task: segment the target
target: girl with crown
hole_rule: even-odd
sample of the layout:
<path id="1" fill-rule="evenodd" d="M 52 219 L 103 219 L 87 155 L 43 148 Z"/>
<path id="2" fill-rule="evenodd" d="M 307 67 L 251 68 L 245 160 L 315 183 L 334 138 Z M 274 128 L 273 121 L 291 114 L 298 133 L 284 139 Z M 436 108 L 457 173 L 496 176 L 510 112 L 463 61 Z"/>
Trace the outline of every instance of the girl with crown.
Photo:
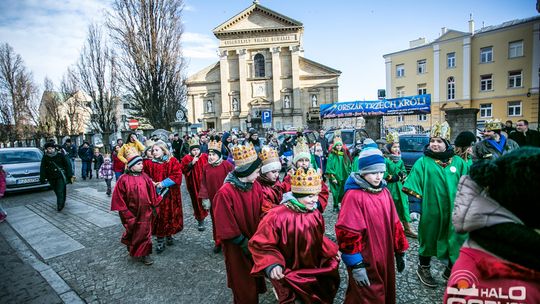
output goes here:
<path id="1" fill-rule="evenodd" d="M 143 172 L 143 158 L 136 154 L 132 154 L 128 156 L 127 169 L 127 173 L 120 176 L 115 186 L 112 197 L 111 206 L 111 211 L 119 211 L 119 215 L 125 230 L 120 241 L 127 246 L 130 256 L 137 258 L 146 265 L 150 265 L 154 263 L 150 257 L 152 250 L 152 209 L 159 203 L 154 184 L 148 175 Z"/>
<path id="2" fill-rule="evenodd" d="M 213 204 L 214 198 L 217 192 L 223 184 L 226 177 L 234 168 L 230 162 L 222 160 L 222 143 L 220 140 L 219 136 L 216 136 L 211 138 L 208 147 L 208 164 L 204 165 L 201 183 L 201 188 L 197 196 L 202 200 L 203 209 L 211 211 L 210 212 L 212 223 L 213 236 L 215 245 L 213 250 L 215 254 L 221 252 L 221 241 L 216 237 L 215 211 L 215 204 Z"/>
<path id="3" fill-rule="evenodd" d="M 282 184 L 282 193 L 286 193 L 291 191 L 291 175 L 298 169 L 302 169 L 306 172 L 313 164 L 313 157 L 310 152 L 309 147 L 304 140 L 299 140 L 293 149 L 293 167 L 284 178 Z M 318 195 L 318 199 L 317 208 L 320 212 L 324 212 L 328 204 L 329 192 L 328 187 L 323 181 L 321 185 L 321 190 Z M 319 173 L 321 171 L 317 170 Z"/>
<path id="4" fill-rule="evenodd" d="M 249 242 L 249 249 L 252 254 L 254 263 L 252 274 L 257 275 L 265 275 L 271 279 L 276 291 L 279 303 L 332 303 L 339 287 L 340 280 L 338 271 L 339 263 L 338 246 L 324 235 L 325 226 L 324 219 L 321 213 L 316 211 L 318 198 L 322 183 L 321 176 L 313 169 L 304 170 L 300 168 L 291 175 L 292 191 L 284 194 L 282 204 L 270 210 L 260 223 L 256 233 Z"/>
<path id="5" fill-rule="evenodd" d="M 416 273 L 422 283 L 427 286 L 433 288 L 437 286 L 437 282 L 432 276 L 430 268 L 431 257 L 435 256 L 441 259 L 448 259 L 448 265 L 443 272 L 442 276 L 446 281 L 450 274 L 452 266 L 458 257 L 460 248 L 467 235 L 456 234 L 451 219 L 457 187 L 461 176 L 466 175 L 468 171 L 468 166 L 462 158 L 454 154 L 454 148 L 449 144 L 450 128 L 446 121 L 441 126 L 438 122 L 432 127 L 429 144 L 424 148 L 424 155 L 415 162 L 403 186 L 402 190 L 409 195 L 422 199 L 422 215 L 420 219 L 418 231 L 419 253 L 419 263 Z"/>
<path id="6" fill-rule="evenodd" d="M 216 238 L 221 239 L 227 274 L 228 287 L 232 289 L 234 303 L 258 303 L 258 294 L 266 292 L 265 278 L 257 278 L 250 275 L 253 264 L 248 247 L 248 241 L 256 231 L 260 221 L 262 209 L 263 193 L 260 183 L 256 181 L 259 174 L 259 167 L 261 163 L 252 144 L 246 146 L 242 145 L 234 146 L 232 150 L 236 169 L 228 174 L 223 185 L 216 194 L 213 200 L 216 229 Z"/>
<path id="7" fill-rule="evenodd" d="M 262 211 L 264 215 L 271 209 L 279 205 L 282 198 L 282 186 L 279 180 L 279 176 L 281 169 L 281 164 L 278 153 L 275 149 L 269 146 L 263 146 L 259 155 L 262 162 L 262 166 L 257 180 L 262 186 L 263 196 Z"/>
<path id="8" fill-rule="evenodd" d="M 343 261 L 347 267 L 349 281 L 344 303 L 396 303 L 396 296 L 394 256 L 398 272 L 402 272 L 405 267 L 404 253 L 408 247 L 408 243 L 394 205 L 390 191 L 386 187 L 386 183 L 383 178 L 386 167 L 384 158 L 381 151 L 374 147 L 364 147 L 360 153 L 358 160 L 358 171 L 350 174 L 345 185 L 345 194 L 343 199 L 342 208 L 335 226 L 336 236 L 342 256 Z"/>
<path id="9" fill-rule="evenodd" d="M 190 153 L 184 156 L 181 161 L 181 167 L 186 179 L 186 186 L 190 196 L 195 218 L 198 222 L 198 231 L 205 231 L 204 219 L 208 216 L 208 211 L 203 208 L 202 204 L 202 200 L 197 196 L 200 189 L 203 175 L 203 169 L 208 162 L 208 155 L 205 153 L 201 153 L 199 139 L 195 136 L 189 140 Z"/>
<path id="10" fill-rule="evenodd" d="M 399 140 L 399 136 L 397 132 L 392 132 L 387 135 L 386 139 L 387 143 L 384 147 L 384 151 L 386 170 L 383 178 L 387 181 L 387 187 L 391 194 L 396 208 L 397 213 L 404 228 L 405 234 L 407 237 L 417 238 L 417 234 L 413 232 L 409 224 L 411 221 L 409 209 L 409 203 L 407 195 L 401 190 L 403 187 L 403 182 L 406 178 L 407 172 L 403 161 L 401 155 Z"/>
<path id="11" fill-rule="evenodd" d="M 153 222 L 152 234 L 157 237 L 157 244 L 156 249 L 157 253 L 161 253 L 165 248 L 165 244 L 171 247 L 174 243 L 173 235 L 179 232 L 183 229 L 183 215 L 181 193 L 182 172 L 180 163 L 172 156 L 167 147 L 167 144 L 160 140 L 152 146 L 152 152 L 153 158 L 144 160 L 144 172 L 149 175 L 153 181 L 157 191 L 163 198 L 157 208 L 157 216 Z"/>
<path id="12" fill-rule="evenodd" d="M 344 184 L 351 171 L 351 161 L 348 155 L 344 152 L 343 143 L 340 137 L 336 135 L 334 138 L 333 145 L 329 154 L 327 162 L 326 173 L 327 179 L 330 183 L 330 187 L 333 199 L 333 211 L 338 213 L 344 193 Z"/>

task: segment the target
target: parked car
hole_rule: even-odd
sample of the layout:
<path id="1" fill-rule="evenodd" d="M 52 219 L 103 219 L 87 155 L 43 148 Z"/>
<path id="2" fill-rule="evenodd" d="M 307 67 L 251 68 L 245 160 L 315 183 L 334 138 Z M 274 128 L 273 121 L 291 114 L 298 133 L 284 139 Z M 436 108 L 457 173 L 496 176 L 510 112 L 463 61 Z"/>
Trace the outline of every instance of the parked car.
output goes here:
<path id="1" fill-rule="evenodd" d="M 0 161 L 6 174 L 6 192 L 35 189 L 49 187 L 49 183 L 41 184 L 39 179 L 40 175 L 40 166 L 43 153 L 39 148 L 2 148 L 0 151 Z"/>
<path id="2" fill-rule="evenodd" d="M 330 130 L 325 133 L 325 137 L 330 145 L 333 143 L 334 135 L 335 131 L 340 130 L 341 132 L 341 137 L 344 143 L 349 151 L 351 155 L 354 155 L 356 149 L 360 148 L 364 140 L 370 137 L 365 129 L 336 129 L 334 130 Z"/>
<path id="3" fill-rule="evenodd" d="M 428 134 L 415 134 L 413 135 L 400 135 L 399 138 L 401 152 L 405 167 L 407 171 L 410 171 L 412 167 L 417 160 L 424 155 L 424 150 L 425 146 L 429 144 L 430 138 Z"/>
<path id="4" fill-rule="evenodd" d="M 425 133 L 424 132 L 424 128 L 420 125 L 404 125 L 399 127 L 395 130 L 397 131 L 399 135 L 419 134 Z"/>
<path id="5" fill-rule="evenodd" d="M 292 137 L 294 143 L 295 141 L 296 143 L 296 137 L 297 131 L 291 130 L 289 131 L 282 131 L 277 134 L 277 139 L 279 144 L 281 145 L 287 135 Z M 315 144 L 317 136 L 317 133 L 312 130 L 305 130 L 304 129 L 303 134 L 306 139 L 309 146 L 310 147 L 311 147 Z"/>

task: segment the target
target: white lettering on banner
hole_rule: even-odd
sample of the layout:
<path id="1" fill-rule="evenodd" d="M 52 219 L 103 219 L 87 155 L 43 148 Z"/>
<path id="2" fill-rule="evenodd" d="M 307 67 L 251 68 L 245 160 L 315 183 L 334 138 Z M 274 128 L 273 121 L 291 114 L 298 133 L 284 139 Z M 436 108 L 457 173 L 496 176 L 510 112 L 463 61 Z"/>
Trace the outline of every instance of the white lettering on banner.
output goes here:
<path id="1" fill-rule="evenodd" d="M 226 46 L 239 45 L 258 44 L 262 43 L 277 42 L 290 42 L 298 40 L 296 35 L 285 35 L 285 36 L 263 37 L 248 38 L 236 39 L 226 40 L 222 40 L 222 45 Z"/>

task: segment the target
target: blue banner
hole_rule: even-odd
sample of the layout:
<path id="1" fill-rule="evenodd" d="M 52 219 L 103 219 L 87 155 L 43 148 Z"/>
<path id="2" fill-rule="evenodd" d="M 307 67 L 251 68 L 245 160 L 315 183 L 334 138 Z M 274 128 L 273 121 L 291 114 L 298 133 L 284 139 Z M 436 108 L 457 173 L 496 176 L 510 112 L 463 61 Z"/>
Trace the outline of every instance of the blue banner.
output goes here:
<path id="1" fill-rule="evenodd" d="M 320 115 L 322 119 L 339 118 L 383 115 L 387 116 L 396 115 L 419 114 L 427 114 L 431 113 L 431 94 L 424 94 L 420 95 L 372 101 L 363 101 L 339 102 L 332 104 L 324 104 L 320 105 Z"/>

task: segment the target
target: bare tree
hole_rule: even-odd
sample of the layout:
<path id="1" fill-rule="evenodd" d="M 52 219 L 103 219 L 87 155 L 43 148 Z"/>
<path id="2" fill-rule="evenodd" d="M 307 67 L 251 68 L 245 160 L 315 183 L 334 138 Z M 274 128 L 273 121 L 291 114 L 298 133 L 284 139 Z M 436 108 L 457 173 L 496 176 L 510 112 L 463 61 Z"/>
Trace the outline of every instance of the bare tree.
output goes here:
<path id="1" fill-rule="evenodd" d="M 113 11 L 109 17 L 108 24 L 112 37 L 122 52 L 120 58 L 122 66 L 121 75 L 122 83 L 129 94 L 134 105 L 134 114 L 147 119 L 156 128 L 170 129 L 170 123 L 175 120 L 175 114 L 177 110 L 187 111 L 184 105 L 186 95 L 185 78 L 183 74 L 185 69 L 185 61 L 182 54 L 181 41 L 183 30 L 181 15 L 183 8 L 183 0 L 114 0 Z"/>
<path id="2" fill-rule="evenodd" d="M 43 107 L 43 112 L 44 116 L 40 117 L 40 122 L 44 125 L 48 126 L 48 131 L 53 130 L 54 131 L 53 135 L 58 139 L 63 135 L 67 133 L 66 123 L 64 113 L 64 109 L 65 105 L 64 102 L 66 98 L 63 94 L 55 89 L 53 82 L 49 78 L 45 78 L 44 82 L 44 86 L 45 90 L 43 93 L 41 103 L 41 107 Z"/>
<path id="3" fill-rule="evenodd" d="M 89 26 L 87 39 L 80 56 L 77 66 L 77 78 L 79 87 L 92 98 L 90 110 L 91 114 L 90 124 L 93 130 L 103 134 L 108 143 L 108 136 L 112 131 L 116 129 L 116 111 L 119 98 L 118 93 L 117 71 L 115 54 L 109 49 L 99 26 L 93 24 Z"/>
<path id="4" fill-rule="evenodd" d="M 63 75 L 60 86 L 60 91 L 64 97 L 65 107 L 65 117 L 67 132 L 70 135 L 78 135 L 80 128 L 80 122 L 84 119 L 82 114 L 85 110 L 84 98 L 79 93 L 79 89 L 77 85 L 77 80 L 73 70 L 68 68 L 67 72 Z"/>
<path id="5" fill-rule="evenodd" d="M 33 81 L 32 73 L 28 71 L 20 55 L 15 53 L 12 47 L 8 43 L 0 44 L 0 115 L 1 123 L 4 127 L 1 133 L 4 137 L 1 139 L 12 141 L 30 137 L 35 130 L 38 118 L 38 105 L 36 97 L 37 88 Z"/>

